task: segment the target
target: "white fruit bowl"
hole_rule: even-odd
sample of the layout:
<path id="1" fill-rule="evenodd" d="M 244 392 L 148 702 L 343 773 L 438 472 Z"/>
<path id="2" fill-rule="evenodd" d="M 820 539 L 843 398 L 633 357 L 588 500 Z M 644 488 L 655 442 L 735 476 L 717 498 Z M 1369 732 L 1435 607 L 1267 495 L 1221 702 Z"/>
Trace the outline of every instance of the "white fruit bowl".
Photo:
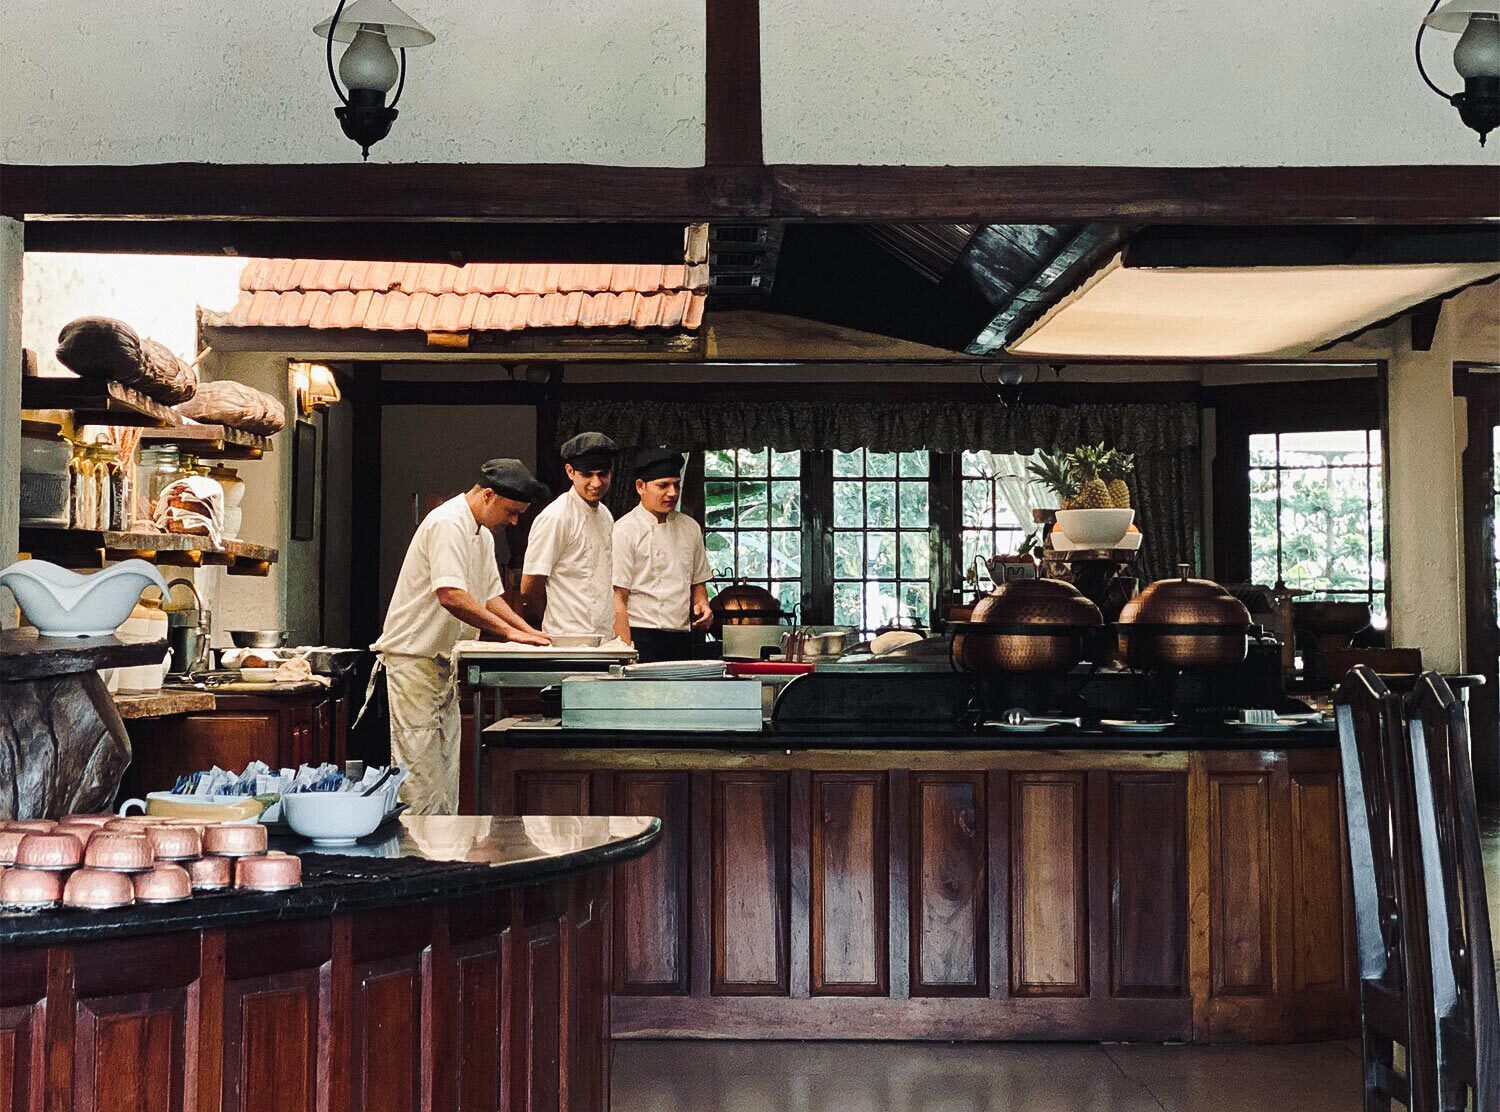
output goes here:
<path id="1" fill-rule="evenodd" d="M 379 792 L 371 796 L 363 796 L 355 792 L 294 792 L 281 795 L 284 819 L 293 831 L 319 845 L 353 845 L 359 838 L 372 833 L 380 824 L 386 811 L 387 793 Z"/>
<path id="2" fill-rule="evenodd" d="M 1058 526 L 1069 541 L 1081 547 L 1107 549 L 1116 547 L 1124 538 L 1134 520 L 1134 509 L 1088 509 L 1058 510 L 1056 516 Z"/>

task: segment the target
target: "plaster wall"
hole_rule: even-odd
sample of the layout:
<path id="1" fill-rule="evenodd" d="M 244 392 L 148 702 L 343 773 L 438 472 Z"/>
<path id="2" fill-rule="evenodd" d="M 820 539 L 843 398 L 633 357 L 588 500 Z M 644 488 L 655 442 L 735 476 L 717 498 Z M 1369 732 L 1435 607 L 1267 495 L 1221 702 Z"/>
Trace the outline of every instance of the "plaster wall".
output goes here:
<path id="1" fill-rule="evenodd" d="M 1268 0 L 1235 6 L 1200 0 L 1092 0 L 1046 5 L 1013 0 L 761 0 L 765 156 L 768 162 L 1049 165 L 1210 165 L 1500 163 L 1500 144 L 1483 150 L 1450 107 L 1421 85 L 1410 58 L 1420 7 L 1335 0 Z M 236 6 L 169 0 L 153 4 L 84 5 L 75 0 L 8 0 L 0 72 L 0 162 L 121 164 L 182 161 L 252 163 L 353 161 L 359 153 L 337 128 L 321 43 L 309 29 L 334 6 L 281 0 Z M 438 35 L 437 44 L 411 51 L 400 120 L 373 155 L 378 161 L 547 162 L 690 166 L 703 161 L 704 7 L 698 0 L 667 0 L 647 6 L 585 0 L 566 6 L 412 2 L 411 11 Z M 1452 35 L 1434 34 L 1426 45 L 1435 80 L 1453 89 Z"/>
<path id="2" fill-rule="evenodd" d="M 898 0 L 761 0 L 765 158 L 772 163 L 1235 166 L 1439 163 L 1500 163 L 1500 147 L 1481 148 L 1450 107 L 1422 84 L 1413 64 L 1412 45 L 1422 12 L 1418 5 L 1327 0 L 1263 0 L 1235 5 L 1201 0 L 1082 0 L 1060 5 L 1010 0 L 948 0 L 920 5 Z M 1450 63 L 1456 36 L 1430 33 L 1423 46 L 1434 80 L 1451 91 L 1461 88 Z"/>
<path id="3" fill-rule="evenodd" d="M 87 5 L 74 0 L 7 0 L 0 22 L 5 28 L 0 80 L 0 162 L 120 164 L 170 162 L 348 162 L 360 157 L 335 120 L 336 97 L 326 72 L 325 47 L 311 27 L 333 13 L 334 4 L 280 0 L 240 6 L 175 0 L 146 4 Z M 418 162 L 590 162 L 620 165 L 695 165 L 703 159 L 704 9 L 700 0 L 662 0 L 645 7 L 602 0 L 579 0 L 566 6 L 416 1 L 408 9 L 437 36 L 436 44 L 408 51 L 408 78 L 397 124 L 374 158 Z"/>
<path id="4" fill-rule="evenodd" d="M 20 408 L 22 328 L 23 230 L 21 222 L 0 217 L 0 568 L 13 563 L 18 551 L 20 442 Z M 8 590 L 0 589 L 0 628 L 8 628 L 16 624 L 15 606 Z"/>

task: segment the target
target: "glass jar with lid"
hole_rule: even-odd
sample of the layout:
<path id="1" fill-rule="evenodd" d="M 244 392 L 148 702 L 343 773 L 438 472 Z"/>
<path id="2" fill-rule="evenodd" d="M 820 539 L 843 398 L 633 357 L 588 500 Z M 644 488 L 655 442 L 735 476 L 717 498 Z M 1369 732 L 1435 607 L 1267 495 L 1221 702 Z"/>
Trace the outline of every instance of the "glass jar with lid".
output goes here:
<path id="1" fill-rule="evenodd" d="M 140 449 L 136 487 L 144 501 L 142 510 L 145 517 L 154 520 L 161 491 L 172 482 L 184 476 L 178 448 L 172 444 Z"/>

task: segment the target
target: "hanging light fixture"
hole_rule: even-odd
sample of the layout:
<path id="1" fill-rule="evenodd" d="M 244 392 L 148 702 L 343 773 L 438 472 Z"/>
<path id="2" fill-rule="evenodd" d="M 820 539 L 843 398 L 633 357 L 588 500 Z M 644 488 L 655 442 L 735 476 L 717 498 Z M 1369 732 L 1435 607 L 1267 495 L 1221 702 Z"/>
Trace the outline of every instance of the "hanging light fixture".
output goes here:
<path id="1" fill-rule="evenodd" d="M 1464 124 L 1477 132 L 1483 146 L 1488 132 L 1500 125 L 1500 0 L 1435 0 L 1418 31 L 1416 43 L 1416 62 L 1422 78 L 1433 91 L 1447 100 L 1457 109 Z M 1437 86 L 1427 74 L 1421 54 L 1422 35 L 1429 26 L 1434 30 L 1460 34 L 1453 55 L 1453 65 L 1466 84 L 1462 92 L 1450 95 Z"/>
<path id="2" fill-rule="evenodd" d="M 313 32 L 326 40 L 327 68 L 335 90 L 343 104 L 334 110 L 347 137 L 359 144 L 367 161 L 370 147 L 387 135 L 398 113 L 395 106 L 404 87 L 406 68 L 406 48 L 429 45 L 435 41 L 435 36 L 390 0 L 356 0 L 345 10 L 346 0 L 340 0 L 332 17 L 316 25 Z M 333 58 L 333 41 L 348 43 L 335 73 Z M 393 86 L 396 94 L 388 107 L 384 101 Z M 348 90 L 347 96 L 340 85 L 340 77 Z M 399 64 L 394 50 L 400 51 Z"/>

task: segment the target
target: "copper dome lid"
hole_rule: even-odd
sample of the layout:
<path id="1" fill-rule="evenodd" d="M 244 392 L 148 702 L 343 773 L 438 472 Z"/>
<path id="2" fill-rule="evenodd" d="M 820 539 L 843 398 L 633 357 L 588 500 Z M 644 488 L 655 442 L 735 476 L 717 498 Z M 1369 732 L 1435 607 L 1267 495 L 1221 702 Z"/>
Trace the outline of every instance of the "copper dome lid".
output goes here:
<path id="1" fill-rule="evenodd" d="M 1098 627 L 1103 623 L 1099 608 L 1071 584 L 1059 579 L 1036 578 L 1011 580 L 999 586 L 975 605 L 970 621 L 972 625 L 1017 626 L 1055 626 L 1073 629 Z"/>
<path id="2" fill-rule="evenodd" d="M 784 615 L 778 598 L 764 587 L 741 580 L 737 580 L 718 592 L 709 603 L 714 615 L 714 627 L 716 631 L 724 625 L 778 625 Z"/>
<path id="3" fill-rule="evenodd" d="M 1174 626 L 1219 627 L 1241 631 L 1247 630 L 1251 623 L 1249 612 L 1243 604 L 1219 584 L 1211 580 L 1189 577 L 1189 564 L 1179 564 L 1178 578 L 1158 580 L 1150 584 L 1124 606 L 1120 616 L 1120 623 L 1150 626 Z"/>

